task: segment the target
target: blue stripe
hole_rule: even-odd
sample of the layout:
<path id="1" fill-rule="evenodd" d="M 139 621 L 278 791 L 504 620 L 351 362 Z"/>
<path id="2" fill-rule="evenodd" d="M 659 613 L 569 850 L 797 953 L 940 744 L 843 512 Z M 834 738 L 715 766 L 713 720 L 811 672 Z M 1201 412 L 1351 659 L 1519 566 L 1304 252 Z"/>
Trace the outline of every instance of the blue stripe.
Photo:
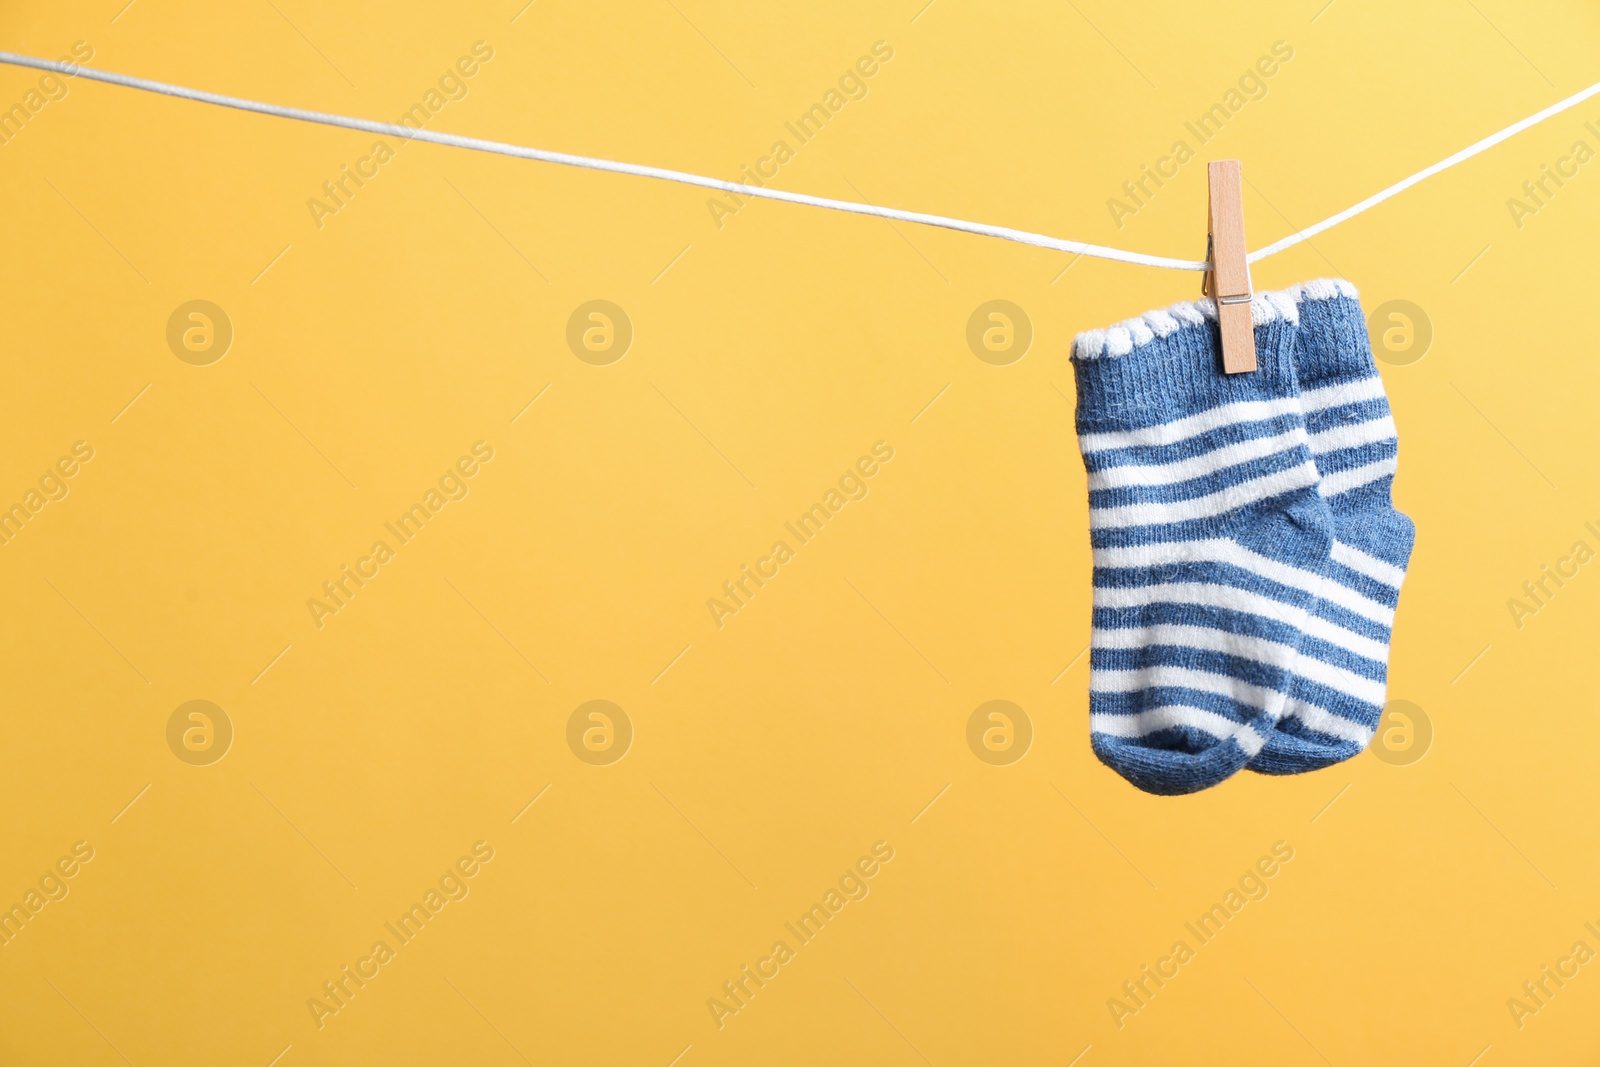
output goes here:
<path id="1" fill-rule="evenodd" d="M 1297 444 L 1284 450 L 1182 481 L 1158 485 L 1135 485 L 1089 490 L 1089 507 L 1095 509 L 1150 503 L 1173 503 L 1221 492 L 1245 482 L 1302 466 L 1309 458 L 1303 444 Z M 1300 492 L 1304 490 L 1294 489 L 1285 492 Z"/>
<path id="2" fill-rule="evenodd" d="M 1095 472 L 1121 466 L 1158 466 L 1189 459 L 1232 445 L 1256 439 L 1284 435 L 1305 424 L 1299 416 L 1290 414 L 1253 422 L 1231 424 L 1168 445 L 1145 445 L 1095 451 L 1084 457 L 1086 471 Z"/>
<path id="3" fill-rule="evenodd" d="M 1145 607 L 1108 609 L 1096 608 L 1092 613 L 1093 626 L 1100 629 L 1137 629 L 1159 624 L 1199 626 L 1299 647 L 1301 654 L 1375 680 L 1384 680 L 1384 663 L 1361 656 L 1342 647 L 1304 633 L 1274 617 L 1212 607 L 1184 604 L 1158 603 Z"/>
<path id="4" fill-rule="evenodd" d="M 1399 598 L 1399 591 L 1393 587 L 1363 574 L 1335 561 L 1330 561 L 1325 577 L 1329 578 L 1345 588 L 1392 608 L 1397 606 Z"/>
<path id="5" fill-rule="evenodd" d="M 1380 396 L 1369 400 L 1337 404 L 1310 414 L 1305 421 L 1309 433 L 1314 434 L 1342 425 L 1380 419 L 1391 414 L 1391 408 L 1385 397 Z M 1347 384 L 1359 384 L 1359 380 Z"/>
<path id="6" fill-rule="evenodd" d="M 1232 699 L 1226 696 L 1208 691 L 1175 686 L 1153 686 L 1138 691 L 1123 693 L 1094 692 L 1092 713 L 1110 715 L 1132 715 L 1170 705 L 1178 705 L 1214 712 L 1240 725 L 1262 717 L 1262 709 Z"/>
<path id="7" fill-rule="evenodd" d="M 1376 641 L 1387 642 L 1391 636 L 1389 627 L 1329 601 L 1313 598 L 1311 594 L 1226 563 L 1175 562 L 1154 568 L 1097 568 L 1092 579 L 1095 588 L 1134 589 L 1170 584 L 1201 584 L 1248 591 L 1285 605 L 1287 609 L 1304 606 L 1313 614 L 1344 629 Z M 1286 643 L 1298 643 L 1298 637 Z"/>
<path id="8" fill-rule="evenodd" d="M 1319 473 L 1325 478 L 1337 472 L 1352 469 L 1382 460 L 1397 458 L 1399 446 L 1394 438 L 1383 440 L 1321 454 L 1316 457 L 1316 463 Z"/>
<path id="9" fill-rule="evenodd" d="M 1386 678 L 1386 665 L 1316 639 L 1302 636 L 1297 655 L 1286 668 L 1273 667 L 1255 659 L 1181 643 L 1173 644 L 1156 643 L 1132 648 L 1095 647 L 1091 651 L 1091 666 L 1127 670 L 1163 663 L 1186 666 L 1235 677 L 1272 688 L 1296 683 L 1276 680 L 1308 673 L 1310 669 L 1296 666 L 1310 660 L 1341 669 L 1372 682 L 1383 683 Z M 1123 627 L 1105 626 L 1101 630 L 1142 629 L 1154 623 L 1147 617 L 1135 625 Z M 1296 647 L 1290 640 L 1278 640 L 1279 644 Z M 1234 663 L 1249 664 L 1249 668 L 1235 668 Z"/>
<path id="10" fill-rule="evenodd" d="M 1091 651 L 1091 668 L 1127 671 L 1161 665 L 1183 667 L 1225 676 L 1267 689 L 1280 690 L 1287 698 L 1290 675 L 1285 669 L 1220 652 L 1175 645 L 1151 645 L 1139 648 L 1119 649 L 1098 648 Z"/>

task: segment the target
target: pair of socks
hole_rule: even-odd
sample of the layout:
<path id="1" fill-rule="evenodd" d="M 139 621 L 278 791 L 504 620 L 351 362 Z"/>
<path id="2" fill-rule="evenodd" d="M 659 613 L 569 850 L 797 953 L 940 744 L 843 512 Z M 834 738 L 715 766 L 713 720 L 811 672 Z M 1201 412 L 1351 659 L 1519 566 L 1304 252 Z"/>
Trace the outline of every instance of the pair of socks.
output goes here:
<path id="1" fill-rule="evenodd" d="M 1415 527 L 1391 502 L 1398 440 L 1355 291 L 1347 282 L 1324 280 L 1252 298 L 1258 370 L 1224 375 L 1213 301 L 1184 303 L 1077 337 L 1073 357 L 1078 389 L 1077 428 L 1088 479 L 1094 582 L 1090 693 L 1091 742 L 1097 757 L 1143 791 L 1171 796 L 1212 787 L 1245 767 L 1267 774 L 1300 773 L 1332 765 L 1362 752 L 1373 738 L 1384 702 L 1390 633 Z"/>

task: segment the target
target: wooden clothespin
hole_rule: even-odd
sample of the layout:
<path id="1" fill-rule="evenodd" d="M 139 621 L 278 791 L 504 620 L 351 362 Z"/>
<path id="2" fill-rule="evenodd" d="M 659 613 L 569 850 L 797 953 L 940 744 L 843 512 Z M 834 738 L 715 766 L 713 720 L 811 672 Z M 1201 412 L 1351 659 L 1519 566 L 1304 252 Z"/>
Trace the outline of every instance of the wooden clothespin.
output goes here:
<path id="1" fill-rule="evenodd" d="M 1208 164 L 1209 202 L 1207 259 L 1213 265 L 1203 281 L 1202 294 L 1213 296 L 1216 301 L 1223 357 L 1223 370 L 1229 374 L 1254 371 L 1257 366 L 1251 309 L 1252 287 L 1246 256 L 1243 213 L 1241 163 L 1237 160 L 1220 160 Z"/>

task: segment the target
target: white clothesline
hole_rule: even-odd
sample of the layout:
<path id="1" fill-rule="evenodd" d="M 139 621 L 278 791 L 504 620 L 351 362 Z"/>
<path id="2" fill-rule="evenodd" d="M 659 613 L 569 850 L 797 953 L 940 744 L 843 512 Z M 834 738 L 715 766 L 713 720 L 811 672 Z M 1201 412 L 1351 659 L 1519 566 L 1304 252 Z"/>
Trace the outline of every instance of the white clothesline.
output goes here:
<path id="1" fill-rule="evenodd" d="M 961 231 L 1079 255 L 1162 268 L 1197 271 L 1210 269 L 1207 261 L 1163 257 L 976 222 L 741 184 L 669 169 L 551 151 L 249 100 L 52 60 L 0 51 L 0 63 L 37 69 L 245 111 L 525 159 L 664 180 L 755 198 L 781 201 Z M 1600 83 L 1595 84 L 1483 139 L 1328 218 L 1248 254 L 1247 264 L 1279 253 L 1369 209 L 1420 182 L 1477 155 L 1507 139 L 1600 93 Z"/>

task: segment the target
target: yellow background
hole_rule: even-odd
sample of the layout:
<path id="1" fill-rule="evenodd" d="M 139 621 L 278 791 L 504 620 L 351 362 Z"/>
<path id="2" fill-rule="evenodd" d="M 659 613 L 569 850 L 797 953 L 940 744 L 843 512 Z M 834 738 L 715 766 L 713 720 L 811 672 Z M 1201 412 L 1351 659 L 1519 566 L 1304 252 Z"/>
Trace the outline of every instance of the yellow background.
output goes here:
<path id="1" fill-rule="evenodd" d="M 80 839 L 96 855 L 0 954 L 0 1061 L 9 1064 L 708 1064 L 1593 1063 L 1600 965 L 1588 964 L 1519 1029 L 1505 1003 L 1600 924 L 1595 641 L 1600 565 L 1590 563 L 1519 630 L 1506 604 L 1600 520 L 1594 306 L 1600 165 L 1592 162 L 1518 229 L 1505 202 L 1600 121 L 1597 99 L 1256 269 L 1258 290 L 1331 274 L 1425 309 L 1435 336 L 1421 361 L 1383 368 L 1404 445 L 1396 497 L 1420 531 L 1395 635 L 1391 695 L 1424 709 L 1432 749 L 1405 766 L 1375 756 L 1288 780 L 1245 775 L 1186 799 L 1144 796 L 1093 759 L 1085 727 L 1090 571 L 1068 352 L 1073 333 L 1197 294 L 1197 276 L 1071 257 L 975 237 L 766 202 L 715 225 L 703 190 L 411 144 L 319 230 L 306 202 L 371 148 L 372 136 L 201 106 L 79 80 L 0 150 L 6 217 L 0 503 L 16 503 L 80 439 L 96 454 L 0 553 L 1 904 L 17 901 Z M 3 47 L 55 59 L 86 40 L 96 67 L 269 101 L 393 121 L 480 39 L 495 53 L 429 128 L 735 178 L 880 39 L 895 55 L 774 181 L 784 189 L 919 209 L 1188 258 L 1203 254 L 1204 158 L 1242 158 L 1252 247 L 1308 224 L 1593 81 L 1597 14 L 1579 3 L 1052 4 L 747 5 L 713 0 L 366 5 L 95 0 L 0 14 Z M 469 488 L 319 630 L 305 604 L 480 439 L 496 450 Z M 895 449 L 869 488 L 719 630 L 705 604 L 880 439 Z M 319 1030 L 307 1002 L 480 839 L 496 850 L 469 888 Z M 878 840 L 895 849 L 869 888 L 719 1030 L 706 1004 Z M 1118 230 L 1105 204 L 1281 39 L 1295 55 L 1150 204 Z M 1280 840 L 1294 860 L 1120 1030 L 1106 1006 Z M 966 347 L 967 316 L 990 298 L 1022 305 L 1035 333 L 1024 359 L 994 367 Z M 567 317 L 591 298 L 623 306 L 635 335 L 621 361 L 594 367 L 567 349 Z M 992 767 L 967 748 L 968 715 L 992 698 L 1022 706 L 1035 734 L 1021 762 Z M 635 730 L 625 759 L 592 767 L 567 747 L 567 717 L 589 699 L 615 701 Z M 221 762 L 192 767 L 167 747 L 168 717 L 196 698 L 223 707 L 236 733 Z M 168 316 L 195 298 L 224 308 L 235 338 L 220 362 L 190 366 L 167 347 Z M 22 100 L 38 72 L 4 69 L 0 106 Z"/>

